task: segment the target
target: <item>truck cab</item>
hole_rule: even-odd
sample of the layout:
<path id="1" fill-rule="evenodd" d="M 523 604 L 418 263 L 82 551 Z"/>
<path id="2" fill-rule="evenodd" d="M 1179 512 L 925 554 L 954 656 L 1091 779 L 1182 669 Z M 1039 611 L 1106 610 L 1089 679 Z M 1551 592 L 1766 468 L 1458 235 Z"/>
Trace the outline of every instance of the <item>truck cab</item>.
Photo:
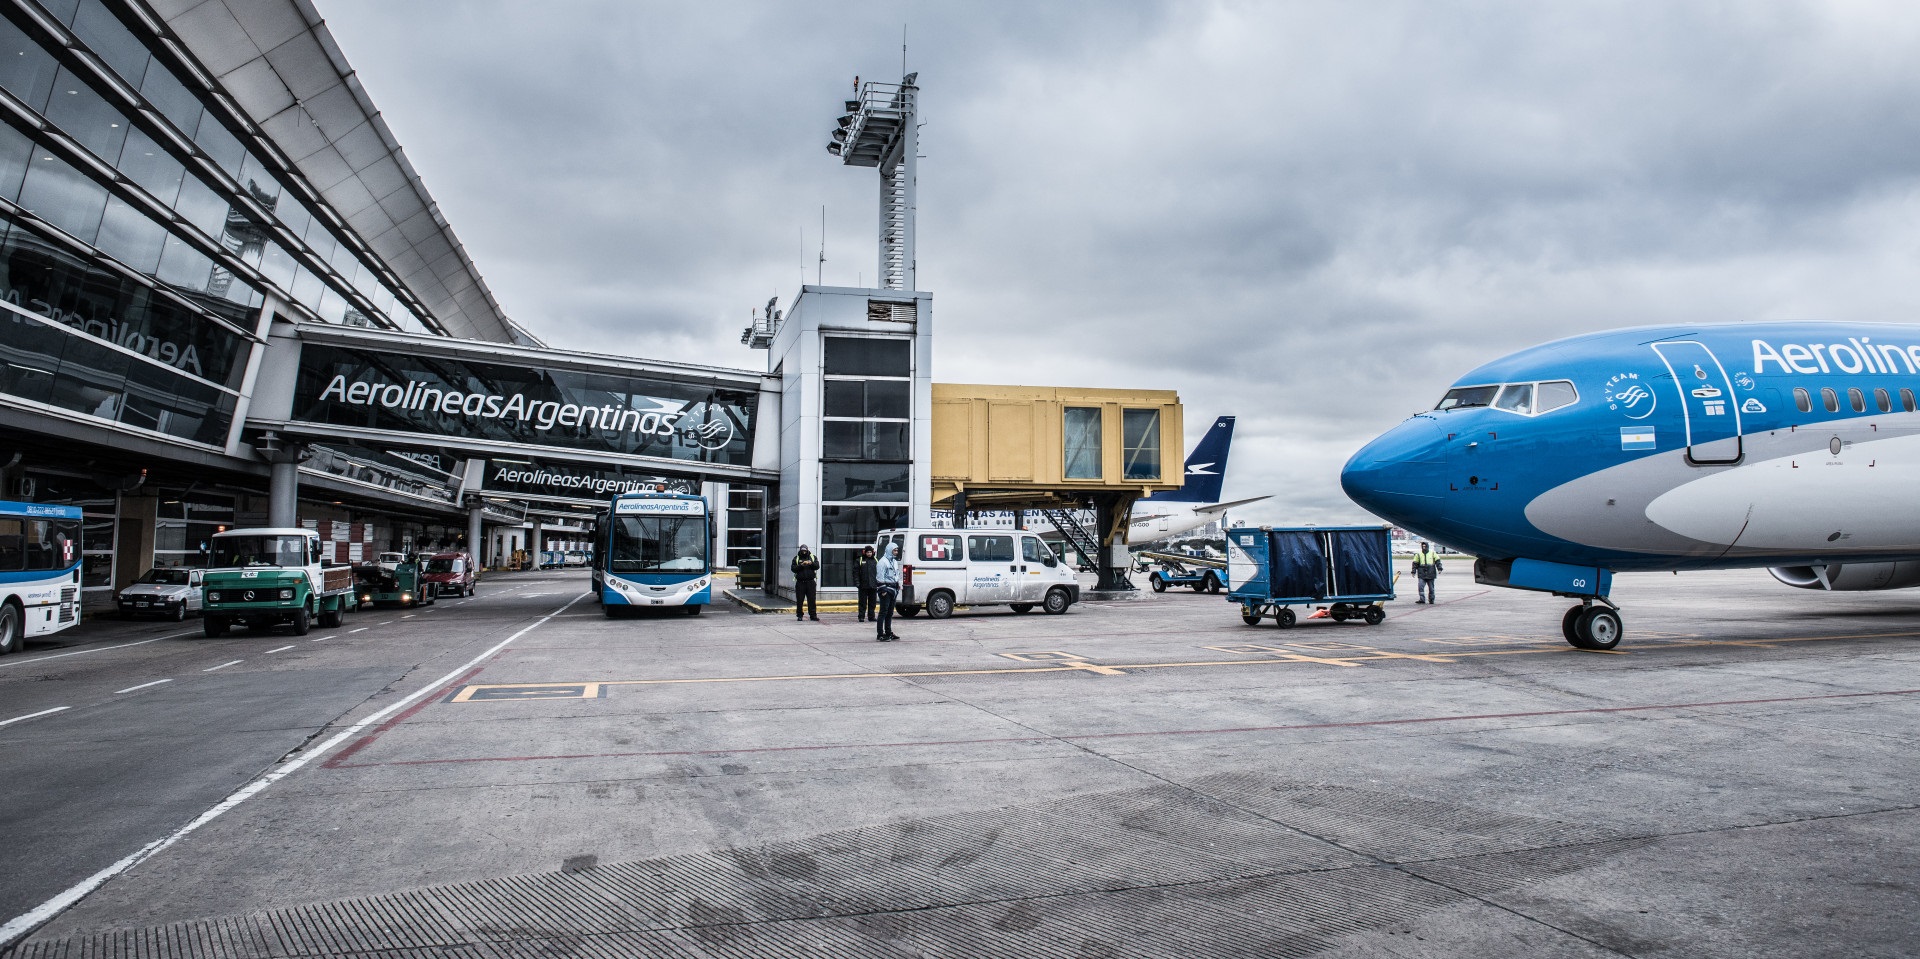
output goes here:
<path id="1" fill-rule="evenodd" d="M 233 624 L 259 630 L 290 624 L 295 635 L 306 635 L 315 619 L 325 628 L 338 627 L 354 593 L 351 567 L 322 560 L 322 546 L 316 531 L 300 528 L 252 528 L 219 532 L 212 537 L 211 566 L 202 576 L 203 633 L 210 638 L 224 635 Z"/>

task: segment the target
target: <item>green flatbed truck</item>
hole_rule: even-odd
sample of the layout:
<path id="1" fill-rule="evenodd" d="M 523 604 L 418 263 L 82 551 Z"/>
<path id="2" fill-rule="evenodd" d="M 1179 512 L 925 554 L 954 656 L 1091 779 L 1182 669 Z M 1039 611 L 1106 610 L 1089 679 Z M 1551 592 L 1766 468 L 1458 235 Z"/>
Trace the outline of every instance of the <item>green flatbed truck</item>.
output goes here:
<path id="1" fill-rule="evenodd" d="M 208 637 L 224 636 L 232 626 L 243 625 L 257 631 L 288 624 L 295 635 L 305 635 L 316 621 L 325 628 L 337 627 L 355 600 L 352 567 L 322 562 L 318 533 L 300 528 L 251 528 L 216 533 L 212 539 L 211 568 L 203 575 L 203 633 Z"/>

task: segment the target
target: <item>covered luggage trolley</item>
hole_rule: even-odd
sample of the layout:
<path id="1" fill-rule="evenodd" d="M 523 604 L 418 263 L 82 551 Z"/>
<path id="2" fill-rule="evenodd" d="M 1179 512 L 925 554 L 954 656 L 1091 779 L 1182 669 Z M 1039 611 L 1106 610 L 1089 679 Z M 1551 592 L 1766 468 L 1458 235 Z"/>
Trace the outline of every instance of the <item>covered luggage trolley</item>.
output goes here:
<path id="1" fill-rule="evenodd" d="M 1375 626 L 1386 618 L 1381 603 L 1394 598 L 1389 529 L 1378 526 L 1336 526 L 1332 527 L 1238 527 L 1227 532 L 1229 600 L 1240 605 L 1244 622 L 1252 626 L 1271 616 L 1282 629 L 1294 627 L 1297 618 L 1292 605 L 1324 605 L 1333 621 L 1360 619 Z"/>

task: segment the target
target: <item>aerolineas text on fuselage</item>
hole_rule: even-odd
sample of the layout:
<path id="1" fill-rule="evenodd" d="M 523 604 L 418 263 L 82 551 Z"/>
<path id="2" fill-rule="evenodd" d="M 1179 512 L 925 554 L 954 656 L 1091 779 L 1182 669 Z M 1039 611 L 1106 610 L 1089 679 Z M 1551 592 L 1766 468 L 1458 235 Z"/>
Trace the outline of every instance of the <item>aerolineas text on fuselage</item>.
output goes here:
<path id="1" fill-rule="evenodd" d="M 1920 511 L 1911 506 L 1920 470 L 1920 330 L 1906 326 L 1779 322 L 1758 324 L 1627 329 L 1554 341 L 1495 360 L 1460 378 L 1434 409 L 1417 414 L 1356 452 L 1341 474 L 1348 496 L 1384 519 L 1476 557 L 1476 581 L 1578 598 L 1563 618 L 1563 633 L 1576 647 L 1610 649 L 1621 636 L 1620 610 L 1608 598 L 1613 571 L 1767 568 L 1788 586 L 1834 591 L 1920 586 Z"/>

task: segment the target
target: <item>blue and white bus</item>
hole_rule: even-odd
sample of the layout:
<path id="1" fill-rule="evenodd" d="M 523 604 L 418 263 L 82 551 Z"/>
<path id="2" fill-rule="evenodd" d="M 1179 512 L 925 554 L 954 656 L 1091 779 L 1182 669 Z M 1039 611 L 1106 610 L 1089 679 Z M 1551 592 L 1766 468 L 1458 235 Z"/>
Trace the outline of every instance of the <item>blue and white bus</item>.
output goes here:
<path id="1" fill-rule="evenodd" d="M 0 655 L 19 651 L 27 638 L 51 635 L 79 623 L 82 511 L 76 507 L 0 501 Z"/>
<path id="2" fill-rule="evenodd" d="M 612 498 L 608 511 L 597 516 L 592 562 L 594 590 L 609 618 L 631 608 L 683 607 L 688 615 L 698 615 L 711 600 L 711 520 L 707 501 L 698 495 L 631 491 Z"/>

